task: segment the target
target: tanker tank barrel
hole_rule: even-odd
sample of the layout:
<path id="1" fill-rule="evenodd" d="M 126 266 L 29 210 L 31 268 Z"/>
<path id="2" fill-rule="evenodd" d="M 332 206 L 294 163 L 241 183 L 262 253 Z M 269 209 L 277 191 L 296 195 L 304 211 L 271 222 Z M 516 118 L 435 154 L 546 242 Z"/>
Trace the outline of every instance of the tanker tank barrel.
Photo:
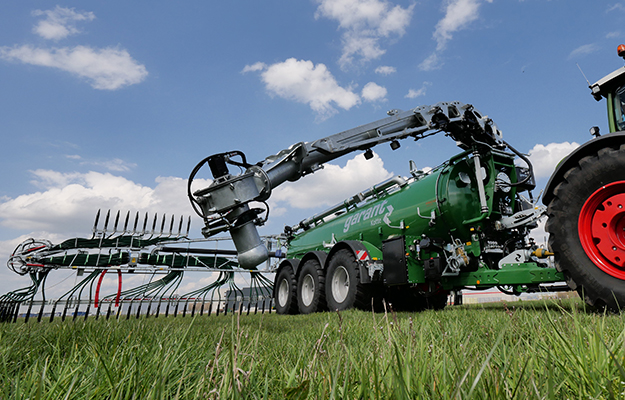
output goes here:
<path id="1" fill-rule="evenodd" d="M 291 232 L 295 232 L 300 229 L 307 229 L 310 225 L 319 223 L 325 218 L 343 210 L 345 211 L 349 210 L 349 207 L 359 204 L 370 198 L 378 195 L 394 187 L 400 188 L 404 186 L 409 182 L 400 176 L 395 176 L 385 181 L 373 186 L 368 189 L 353 196 L 346 200 L 331 207 L 326 210 L 306 219 L 289 228 Z"/>

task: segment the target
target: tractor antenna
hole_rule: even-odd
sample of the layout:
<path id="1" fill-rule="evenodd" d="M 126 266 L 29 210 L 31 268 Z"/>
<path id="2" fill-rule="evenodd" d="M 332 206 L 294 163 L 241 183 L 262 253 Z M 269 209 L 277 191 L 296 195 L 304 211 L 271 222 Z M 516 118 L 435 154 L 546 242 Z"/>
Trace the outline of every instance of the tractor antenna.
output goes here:
<path id="1" fill-rule="evenodd" d="M 589 88 L 590 86 L 591 88 L 591 85 L 586 76 L 582 70 L 578 63 L 576 63 L 577 66 L 587 83 Z"/>

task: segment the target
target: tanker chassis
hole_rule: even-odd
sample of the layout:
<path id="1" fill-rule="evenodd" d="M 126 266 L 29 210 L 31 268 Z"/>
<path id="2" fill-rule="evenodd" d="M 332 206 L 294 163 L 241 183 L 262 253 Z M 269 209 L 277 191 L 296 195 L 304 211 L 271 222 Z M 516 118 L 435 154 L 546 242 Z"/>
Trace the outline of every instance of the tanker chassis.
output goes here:
<path id="1" fill-rule="evenodd" d="M 607 98 L 610 134 L 600 136 L 597 128 L 590 129 L 595 137 L 562 161 L 549 181 L 541 205 L 532 195 L 535 184 L 530 160 L 506 142 L 494 122 L 467 103 L 445 102 L 406 111 L 391 110 L 389 117 L 311 142 L 296 144 L 256 164 L 249 164 L 241 151 L 215 154 L 199 162 L 189 178 L 189 197 L 206 224 L 202 233 L 207 237 L 229 230 L 237 250 L 239 265 L 250 270 L 268 258 L 268 251 L 260 239 L 256 228 L 265 222 L 269 207 L 265 203 L 274 187 L 316 171 L 326 162 L 357 150 L 370 159 L 374 146 L 388 141 L 394 150 L 400 146 L 399 140 L 409 138 L 416 140 L 441 132 L 455 141 L 462 151 L 431 171 L 420 171 L 411 161 L 410 178 L 393 177 L 295 225 L 284 228 L 288 256 L 277 265 L 274 287 L 275 308 L 279 313 L 289 314 L 353 308 L 382 308 L 383 301 L 398 310 L 439 309 L 445 307 L 449 294 L 468 288 L 476 290 L 494 288 L 513 294 L 540 291 L 577 290 L 587 303 L 599 309 L 618 310 L 625 301 L 625 137 L 624 130 L 625 66 L 590 86 L 595 99 Z M 549 250 L 538 246 L 528 236 L 541 217 L 547 217 L 546 230 L 550 233 Z M 192 180 L 204 164 L 209 164 L 214 180 L 210 187 L 191 193 Z M 227 164 L 244 168 L 242 174 L 231 175 Z M 618 55 L 625 56 L 625 46 L 620 45 Z M 252 202 L 266 207 L 251 208 Z"/>

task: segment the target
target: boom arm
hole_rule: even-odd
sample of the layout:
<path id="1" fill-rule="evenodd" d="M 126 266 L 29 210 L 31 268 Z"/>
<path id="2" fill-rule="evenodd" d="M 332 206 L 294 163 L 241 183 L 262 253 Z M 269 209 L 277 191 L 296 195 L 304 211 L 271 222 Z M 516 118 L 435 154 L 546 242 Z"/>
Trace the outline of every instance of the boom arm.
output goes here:
<path id="1" fill-rule="evenodd" d="M 264 202 L 270 197 L 272 189 L 287 181 L 293 181 L 320 168 L 325 163 L 352 152 L 364 150 L 367 158 L 372 156 L 370 148 L 389 141 L 394 149 L 399 147 L 396 141 L 410 137 L 418 140 L 442 131 L 455 140 L 460 148 L 467 149 L 478 143 L 500 148 L 505 145 L 495 124 L 487 117 L 483 116 L 470 105 L 457 102 L 442 102 L 432 106 L 422 106 L 406 111 L 391 110 L 388 117 L 311 142 L 297 143 L 254 165 L 248 164 L 244 154 L 239 151 L 215 154 L 204 159 L 193 170 L 188 182 L 188 195 L 196 212 L 204 219 L 205 223 L 202 233 L 207 237 L 229 230 L 238 252 L 238 262 L 244 268 L 253 268 L 268 258 L 268 251 L 261 241 L 255 225 L 261 225 L 266 221 L 258 217 L 263 209 L 250 209 L 248 203 L 252 201 Z M 191 184 L 196 174 L 205 164 L 209 164 L 214 180 L 209 187 L 191 193 Z M 241 175 L 231 175 L 228 170 L 227 163 L 247 169 Z"/>

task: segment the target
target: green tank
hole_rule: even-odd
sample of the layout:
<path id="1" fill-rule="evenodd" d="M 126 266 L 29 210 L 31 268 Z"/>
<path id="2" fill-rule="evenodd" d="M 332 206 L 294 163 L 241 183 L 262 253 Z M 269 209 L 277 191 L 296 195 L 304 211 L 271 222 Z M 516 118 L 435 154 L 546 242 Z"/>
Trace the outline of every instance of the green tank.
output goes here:
<path id="1" fill-rule="evenodd" d="M 449 293 L 468 287 L 485 288 L 496 286 L 513 293 L 540 290 L 540 284 L 562 281 L 562 275 L 538 259 L 551 254 L 526 241 L 527 233 L 544 210 L 517 193 L 534 187 L 529 169 L 515 166 L 515 154 L 491 148 L 485 151 L 466 150 L 428 172 L 412 170 L 410 178 L 394 177 L 288 229 L 288 258 L 281 265 L 276 282 L 276 304 L 279 312 L 310 312 L 327 308 L 336 309 L 377 306 L 384 300 L 398 309 L 442 308 L 445 304 Z M 325 293 L 320 293 L 319 286 L 325 287 Z"/>
<path id="2" fill-rule="evenodd" d="M 383 241 L 403 235 L 411 242 L 424 236 L 441 239 L 446 242 L 452 242 L 456 239 L 470 243 L 473 232 L 486 232 L 491 221 L 513 213 L 516 202 L 516 188 L 504 184 L 517 181 L 513 155 L 501 152 L 491 152 L 481 157 L 483 179 L 488 211 L 482 214 L 474 170 L 474 159 L 469 152 L 463 152 L 437 168 L 406 180 L 400 177 L 396 177 L 352 198 L 364 199 L 356 204 L 352 201 L 342 206 L 340 210 L 326 217 L 302 221 L 298 226 L 304 231 L 293 236 L 288 243 L 289 255 L 299 259 L 309 251 L 324 250 L 324 243 L 334 243 L 347 240 L 365 241 L 381 251 Z M 512 232 L 499 232 L 496 236 L 504 241 L 510 238 Z M 503 183 L 498 186 L 497 179 Z"/>

